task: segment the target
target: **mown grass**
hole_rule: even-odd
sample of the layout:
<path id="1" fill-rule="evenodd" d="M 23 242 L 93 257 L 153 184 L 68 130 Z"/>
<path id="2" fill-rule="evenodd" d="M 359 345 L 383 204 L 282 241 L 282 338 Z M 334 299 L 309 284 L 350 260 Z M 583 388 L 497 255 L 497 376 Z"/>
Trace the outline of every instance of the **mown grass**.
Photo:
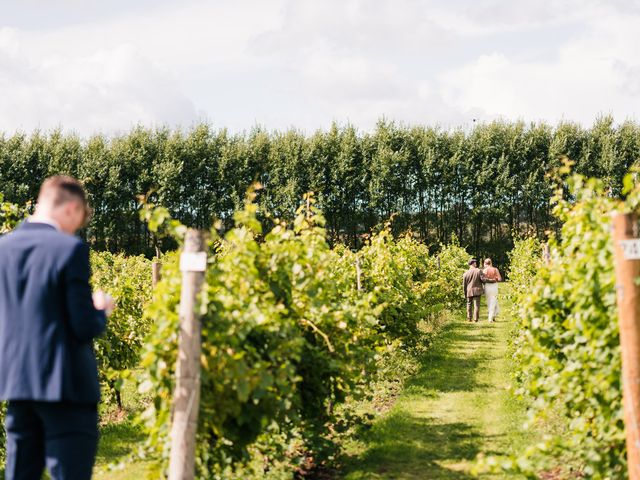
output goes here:
<path id="1" fill-rule="evenodd" d="M 380 390 L 371 403 L 357 407 L 364 420 L 373 413 L 373 420 L 363 422 L 350 439 L 344 441 L 345 454 L 342 458 L 342 468 L 336 477 L 350 480 L 373 479 L 474 479 L 470 472 L 479 453 L 502 456 L 519 450 L 532 441 L 535 434 L 524 431 L 525 407 L 513 397 L 508 388 L 511 383 L 508 350 L 508 338 L 512 324 L 506 317 L 495 323 L 470 324 L 457 314 L 441 327 L 432 345 L 417 358 L 409 355 L 395 357 L 379 386 Z M 133 422 L 134 414 L 144 407 L 145 399 L 138 395 L 132 381 L 125 383 L 123 394 L 124 412 L 106 409 L 102 412 L 101 438 L 93 477 L 98 480 L 142 480 L 152 477 L 152 463 L 134 456 L 145 440 L 143 430 Z M 483 478 L 509 478 L 504 475 Z"/>
<path id="2" fill-rule="evenodd" d="M 466 479 L 475 478 L 470 473 L 478 454 L 503 455 L 517 451 L 532 440 L 532 433 L 525 432 L 522 427 L 525 420 L 525 407 L 516 400 L 508 389 L 511 381 L 508 354 L 508 339 L 511 325 L 504 317 L 501 322 L 490 324 L 485 321 L 478 324 L 469 324 L 459 315 L 455 320 L 445 325 L 432 346 L 420 359 L 419 371 L 408 381 L 391 409 L 377 418 L 370 429 L 362 431 L 356 439 L 347 443 L 344 464 L 344 477 L 351 480 L 368 479 Z M 485 478 L 508 478 L 507 474 Z"/>
<path id="3" fill-rule="evenodd" d="M 94 478 L 100 480 L 127 480 L 131 479 L 142 480 L 148 477 L 150 470 L 150 462 L 132 457 L 136 452 L 138 448 L 144 441 L 144 435 L 140 428 L 129 419 L 122 421 L 104 426 L 101 430 L 101 439 L 94 472 Z"/>
<path id="4" fill-rule="evenodd" d="M 119 411 L 113 407 L 102 408 L 101 415 L 100 439 L 93 479 L 99 480 L 143 480 L 150 477 L 151 468 L 151 462 L 141 459 L 136 455 L 145 442 L 145 435 L 141 426 L 137 425 L 134 420 L 137 413 L 144 408 L 146 400 L 138 394 L 134 380 L 129 380 L 124 383 L 122 394 L 123 410 Z"/>

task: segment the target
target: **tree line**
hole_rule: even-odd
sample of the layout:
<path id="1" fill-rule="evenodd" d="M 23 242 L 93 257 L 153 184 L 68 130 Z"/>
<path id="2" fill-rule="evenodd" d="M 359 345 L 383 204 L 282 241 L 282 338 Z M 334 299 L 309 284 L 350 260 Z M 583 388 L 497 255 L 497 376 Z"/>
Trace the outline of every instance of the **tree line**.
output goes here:
<path id="1" fill-rule="evenodd" d="M 279 132 L 257 128 L 237 135 L 202 123 L 187 131 L 138 127 L 124 134 L 83 138 L 62 131 L 0 134 L 0 192 L 8 202 L 23 204 L 35 200 L 40 183 L 48 176 L 61 173 L 74 175 L 85 183 L 95 210 L 92 221 L 83 234 L 96 249 L 133 254 L 153 254 L 154 240 L 139 217 L 139 195 L 148 195 L 151 202 L 167 207 L 172 215 L 190 227 L 207 228 L 217 219 L 230 228 L 234 211 L 241 207 L 248 187 L 258 181 L 262 186 L 257 199 L 267 223 L 274 217 L 291 220 L 304 194 L 312 190 L 325 217 L 331 242 L 342 242 L 357 249 L 369 233 L 390 220 L 393 233 L 409 232 L 432 247 L 449 241 L 453 235 L 476 256 L 490 255 L 503 262 L 516 234 L 540 235 L 559 226 L 550 213 L 549 200 L 553 187 L 547 176 L 556 169 L 564 155 L 575 161 L 575 172 L 603 179 L 611 195 L 619 195 L 623 175 L 640 157 L 640 124 L 629 120 L 617 125 L 611 117 L 601 117 L 589 129 L 567 121 L 554 126 L 543 123 L 506 122 L 500 121 L 452 130 L 426 126 L 407 126 L 382 120 L 372 132 L 362 132 L 352 125 L 332 127 L 309 135 L 295 129 Z"/>

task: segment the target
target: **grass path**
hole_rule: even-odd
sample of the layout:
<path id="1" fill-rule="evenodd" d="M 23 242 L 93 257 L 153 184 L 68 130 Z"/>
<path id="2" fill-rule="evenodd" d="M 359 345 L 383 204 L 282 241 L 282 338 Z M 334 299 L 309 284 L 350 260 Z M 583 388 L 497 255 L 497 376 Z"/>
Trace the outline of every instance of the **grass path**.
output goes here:
<path id="1" fill-rule="evenodd" d="M 525 415 L 523 406 L 515 400 L 507 389 L 510 383 L 508 349 L 507 343 L 511 324 L 505 316 L 495 323 L 468 324 L 460 315 L 442 328 L 433 345 L 421 359 L 419 372 L 408 381 L 393 407 L 375 420 L 372 427 L 346 447 L 348 453 L 343 478 L 350 480 L 373 479 L 405 480 L 416 479 L 471 479 L 470 469 L 479 453 L 502 455 L 531 442 L 530 434 L 522 431 Z M 128 421 L 121 424 L 107 426 L 103 429 L 95 476 L 96 480 L 143 480 L 150 464 L 138 461 L 127 465 L 124 470 L 105 471 L 106 465 L 126 459 L 143 442 L 143 434 Z M 509 478 L 509 475 L 481 477 L 485 479 Z"/>
<path id="2" fill-rule="evenodd" d="M 525 413 L 523 407 L 514 399 L 507 389 L 510 383 L 507 341 L 511 324 L 503 317 L 500 322 L 471 324 L 459 317 L 444 327 L 433 346 L 421 360 L 420 372 L 408 381 L 393 408 L 377 420 L 369 431 L 358 441 L 349 447 L 345 478 L 350 480 L 363 479 L 473 479 L 469 472 L 478 453 L 493 454 L 506 454 L 525 444 L 530 434 L 521 431 Z M 495 477 L 486 476 L 482 478 L 508 478 L 507 474 Z"/>
<path id="3" fill-rule="evenodd" d="M 150 477 L 149 473 L 150 462 L 138 459 L 131 461 L 136 452 L 144 445 L 145 435 L 141 427 L 135 425 L 133 418 L 136 413 L 144 409 L 145 403 L 138 393 L 136 383 L 130 379 L 124 382 L 122 397 L 125 409 L 125 415 L 119 415 L 112 411 L 102 412 L 108 417 L 119 417 L 119 421 L 105 421 L 100 430 L 100 438 L 93 478 L 95 480 L 144 480 Z M 110 468 L 121 463 L 123 468 Z"/>
<path id="4" fill-rule="evenodd" d="M 144 480 L 148 478 L 149 462 L 139 460 L 132 462 L 128 460 L 144 442 L 144 435 L 138 427 L 134 426 L 130 420 L 126 420 L 121 423 L 106 426 L 102 428 L 100 441 L 93 478 L 95 480 Z M 122 469 L 109 470 L 110 464 L 126 463 Z"/>

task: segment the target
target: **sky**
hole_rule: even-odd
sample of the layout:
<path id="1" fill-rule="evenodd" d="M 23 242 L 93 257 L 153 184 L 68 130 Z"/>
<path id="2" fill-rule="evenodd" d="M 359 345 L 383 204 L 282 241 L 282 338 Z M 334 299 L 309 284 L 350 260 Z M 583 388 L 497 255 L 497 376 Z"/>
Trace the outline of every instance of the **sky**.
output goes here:
<path id="1" fill-rule="evenodd" d="M 550 122 L 575 121 L 589 127 L 598 116 L 611 114 L 616 121 L 640 120 L 640 0 L 139 0 L 0 0 L 0 132 L 61 129 L 87 136 L 97 132 L 109 134 L 125 132 L 135 125 L 189 128 L 200 122 L 239 132 L 258 126 L 280 130 L 292 127 L 305 131 L 328 128 L 333 121 L 370 131 L 381 117 L 405 124 L 423 124 L 454 128 L 495 119 Z"/>

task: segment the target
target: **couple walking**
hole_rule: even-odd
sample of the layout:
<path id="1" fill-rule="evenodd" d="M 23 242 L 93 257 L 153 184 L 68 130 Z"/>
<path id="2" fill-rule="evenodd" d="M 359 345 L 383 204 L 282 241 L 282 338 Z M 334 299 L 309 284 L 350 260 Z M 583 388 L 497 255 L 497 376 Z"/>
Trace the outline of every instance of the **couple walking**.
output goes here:
<path id="1" fill-rule="evenodd" d="M 498 290 L 498 282 L 503 281 L 499 271 L 496 267 L 492 266 L 492 262 L 489 258 L 484 261 L 484 269 L 479 269 L 477 260 L 472 258 L 469 262 L 470 269 L 463 274 L 463 290 L 466 298 L 467 306 L 467 320 L 478 322 L 479 320 L 480 301 L 483 294 L 487 296 L 488 318 L 489 322 L 493 322 L 498 312 L 498 304 L 497 300 Z"/>

